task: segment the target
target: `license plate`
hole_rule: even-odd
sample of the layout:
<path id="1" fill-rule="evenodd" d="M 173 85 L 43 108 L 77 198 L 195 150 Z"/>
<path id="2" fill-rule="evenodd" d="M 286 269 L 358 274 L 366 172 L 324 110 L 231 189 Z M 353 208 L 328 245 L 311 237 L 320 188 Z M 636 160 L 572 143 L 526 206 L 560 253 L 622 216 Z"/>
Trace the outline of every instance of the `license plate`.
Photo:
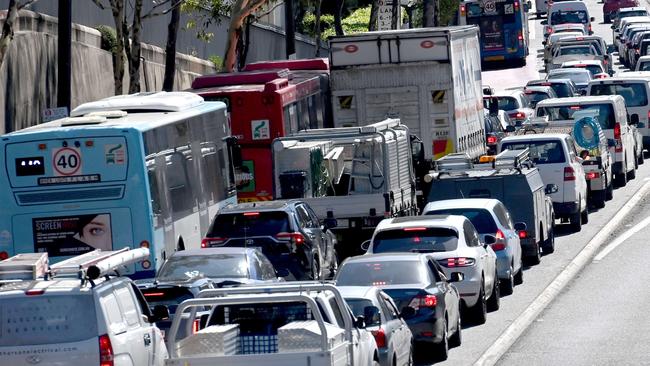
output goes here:
<path id="1" fill-rule="evenodd" d="M 505 60 L 505 56 L 490 56 L 485 58 L 485 61 L 498 61 Z"/>

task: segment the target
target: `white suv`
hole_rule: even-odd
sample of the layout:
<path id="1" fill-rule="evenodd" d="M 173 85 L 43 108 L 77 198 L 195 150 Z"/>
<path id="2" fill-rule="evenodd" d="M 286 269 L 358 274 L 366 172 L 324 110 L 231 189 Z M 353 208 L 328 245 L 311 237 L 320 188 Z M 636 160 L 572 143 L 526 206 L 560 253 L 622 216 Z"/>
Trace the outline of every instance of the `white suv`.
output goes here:
<path id="1" fill-rule="evenodd" d="M 458 215 L 433 215 L 435 216 L 403 217 L 382 220 L 376 228 L 368 245 L 367 254 L 397 252 L 414 252 L 429 253 L 442 267 L 446 276 L 450 279 L 452 272 L 461 272 L 464 276 L 464 280 L 454 284 L 458 289 L 463 303 L 476 323 L 481 324 L 485 322 L 487 310 L 493 311 L 498 309 L 500 305 L 500 293 L 496 262 L 496 255 L 492 248 L 480 241 L 480 237 L 474 226 L 466 217 Z"/>
<path id="2" fill-rule="evenodd" d="M 4 365 L 99 365 L 163 365 L 167 352 L 161 332 L 153 322 L 169 315 L 162 308 L 154 308 L 156 315 L 152 314 L 144 298 L 132 281 L 125 277 L 106 277 L 115 270 L 114 264 L 121 265 L 148 258 L 148 249 L 142 249 L 107 252 L 94 251 L 50 267 L 48 272 L 47 254 L 24 254 L 13 257 L 0 263 L 0 279 L 15 279 L 11 281 L 0 282 L 0 318 L 3 324 L 0 328 L 0 363 Z M 16 270 L 26 273 L 36 273 L 29 279 L 15 280 Z M 47 281 L 43 276 L 51 277 Z"/>
<path id="3" fill-rule="evenodd" d="M 580 231 L 581 225 L 588 222 L 588 188 L 582 163 L 582 159 L 578 157 L 573 139 L 570 135 L 558 133 L 542 133 L 508 137 L 501 140 L 500 151 L 507 150 L 522 150 L 528 148 L 530 152 L 530 158 L 536 165 L 545 184 L 555 184 L 558 188 L 558 192 L 548 194 L 552 201 L 555 214 L 557 218 L 570 221 L 575 231 Z"/>

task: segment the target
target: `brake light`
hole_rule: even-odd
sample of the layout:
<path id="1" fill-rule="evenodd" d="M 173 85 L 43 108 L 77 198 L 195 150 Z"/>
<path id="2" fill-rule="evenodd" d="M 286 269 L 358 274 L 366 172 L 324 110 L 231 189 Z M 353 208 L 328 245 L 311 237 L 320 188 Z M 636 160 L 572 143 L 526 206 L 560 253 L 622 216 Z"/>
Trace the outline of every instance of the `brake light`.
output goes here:
<path id="1" fill-rule="evenodd" d="M 113 350 L 110 339 L 108 335 L 103 335 L 99 337 L 99 340 L 100 366 L 114 366 L 114 355 Z"/>
<path id="2" fill-rule="evenodd" d="M 616 122 L 614 126 L 614 138 L 618 140 L 621 138 L 621 127 L 620 123 Z"/>
<path id="3" fill-rule="evenodd" d="M 386 342 L 386 337 L 385 332 L 383 328 L 378 328 L 380 329 L 376 330 L 371 331 L 371 332 L 375 339 L 377 347 L 380 348 L 385 348 L 387 343 Z"/>
<path id="4" fill-rule="evenodd" d="M 580 110 L 580 106 L 571 106 L 570 109 L 573 110 Z"/>
<path id="5" fill-rule="evenodd" d="M 243 216 L 248 217 L 256 217 L 260 215 L 260 213 L 258 212 L 247 212 L 243 213 Z"/>
<path id="6" fill-rule="evenodd" d="M 602 79 L 607 78 L 607 75 L 605 74 L 600 74 L 596 75 L 597 80 L 598 79 Z"/>
<path id="7" fill-rule="evenodd" d="M 458 258 L 449 258 L 445 260 L 439 260 L 439 263 L 444 266 L 449 268 L 460 267 L 465 267 L 474 265 L 475 261 L 473 258 L 460 257 Z"/>
<path id="8" fill-rule="evenodd" d="M 45 291 L 44 289 L 29 289 L 31 290 L 26 290 L 25 293 L 26 296 L 31 296 L 42 295 L 46 292 Z"/>
<path id="9" fill-rule="evenodd" d="M 206 248 L 210 247 L 214 245 L 219 245 L 224 244 L 227 239 L 228 238 L 214 237 L 207 237 L 202 239 L 201 244 L 201 248 Z"/>
<path id="10" fill-rule="evenodd" d="M 428 229 L 425 227 L 407 227 L 402 230 L 408 232 L 417 231 L 425 231 Z"/>
<path id="11" fill-rule="evenodd" d="M 143 295 L 146 297 L 153 297 L 164 296 L 164 293 L 162 292 L 152 292 L 148 293 L 144 293 Z"/>
<path id="12" fill-rule="evenodd" d="M 7 252 L 6 251 L 2 251 L 1 253 L 0 251 L 0 260 L 5 260 L 9 258 L 9 256 Z M 649 114 L 650 116 L 650 111 Z"/>
<path id="13" fill-rule="evenodd" d="M 461 5 L 460 8 L 460 10 L 461 16 L 465 16 L 466 14 L 466 7 L 465 5 Z"/>
<path id="14" fill-rule="evenodd" d="M 590 23 L 588 28 L 590 33 L 592 32 L 592 26 Z"/>
<path id="15" fill-rule="evenodd" d="M 498 251 L 504 250 L 506 247 L 507 246 L 503 243 L 495 243 L 491 245 L 491 247 L 495 252 Z"/>
<path id="16" fill-rule="evenodd" d="M 518 37 L 517 37 L 519 41 L 523 41 L 523 36 L 521 31 L 518 32 Z"/>
<path id="17" fill-rule="evenodd" d="M 412 299 L 408 306 L 413 308 L 417 311 L 421 308 L 434 308 L 437 304 L 437 299 L 435 295 L 418 295 Z"/>
<path id="18" fill-rule="evenodd" d="M 521 112 L 515 112 L 517 113 L 513 113 L 509 114 L 509 117 L 512 118 L 519 119 L 523 119 L 525 118 L 525 114 Z"/>
<path id="19" fill-rule="evenodd" d="M 564 181 L 572 181 L 576 180 L 575 172 L 573 168 L 571 167 L 565 167 L 564 170 Z"/>
<path id="20" fill-rule="evenodd" d="M 303 235 L 300 233 L 293 232 L 291 233 L 284 232 L 282 233 L 278 233 L 276 236 L 277 239 L 282 240 L 289 241 L 293 244 L 300 245 L 304 244 L 305 239 Z"/>
<path id="21" fill-rule="evenodd" d="M 505 236 L 503 232 L 499 229 L 498 229 L 495 235 L 495 238 L 498 240 L 504 240 L 505 238 Z"/>
<path id="22" fill-rule="evenodd" d="M 526 239 L 528 236 L 528 234 L 526 230 L 520 230 L 522 231 L 518 231 L 518 235 L 520 239 Z"/>
<path id="23" fill-rule="evenodd" d="M 198 333 L 200 325 L 200 321 L 199 319 L 195 319 L 192 324 L 192 334 L 194 334 Z"/>
<path id="24" fill-rule="evenodd" d="M 649 121 L 650 119 L 650 109 L 648 112 L 648 116 L 647 114 Z M 6 252 L 2 252 L 1 254 L 0 252 L 0 259 L 2 259 L 2 257 L 1 257 L 3 253 L 7 253 Z"/>
<path id="25" fill-rule="evenodd" d="M 487 144 L 495 144 L 499 141 L 498 140 L 496 136 L 487 136 Z"/>
<path id="26" fill-rule="evenodd" d="M 590 180 L 595 179 L 600 177 L 600 173 L 598 172 L 590 172 L 586 173 L 586 179 Z"/>

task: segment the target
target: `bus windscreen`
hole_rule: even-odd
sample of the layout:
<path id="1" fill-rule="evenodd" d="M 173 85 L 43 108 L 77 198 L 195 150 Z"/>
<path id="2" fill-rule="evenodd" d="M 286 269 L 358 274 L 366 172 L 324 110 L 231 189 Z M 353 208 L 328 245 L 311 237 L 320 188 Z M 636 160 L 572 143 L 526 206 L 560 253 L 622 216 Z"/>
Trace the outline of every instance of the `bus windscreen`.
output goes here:
<path id="1" fill-rule="evenodd" d="M 480 30 L 481 43 L 484 50 L 504 50 L 506 47 L 506 38 L 506 31 L 503 25 L 515 23 L 516 20 L 514 3 L 504 2 L 473 2 L 467 4 L 467 23 L 477 25 Z"/>

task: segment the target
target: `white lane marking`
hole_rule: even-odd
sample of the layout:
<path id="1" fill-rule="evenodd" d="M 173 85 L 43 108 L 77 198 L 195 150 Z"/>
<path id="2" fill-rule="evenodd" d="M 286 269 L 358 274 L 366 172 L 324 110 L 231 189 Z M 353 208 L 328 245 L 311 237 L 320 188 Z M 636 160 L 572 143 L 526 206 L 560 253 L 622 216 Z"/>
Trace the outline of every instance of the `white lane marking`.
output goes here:
<path id="1" fill-rule="evenodd" d="M 617 247 L 628 239 L 635 234 L 650 224 L 650 216 L 634 226 L 618 237 L 601 251 L 593 260 L 593 262 L 597 262 L 601 260 Z"/>
<path id="2" fill-rule="evenodd" d="M 628 201 L 616 214 L 590 241 L 565 268 L 511 324 L 483 354 L 473 365 L 478 366 L 495 365 L 532 323 L 537 319 L 539 315 L 561 292 L 564 288 L 584 267 L 590 260 L 599 248 L 608 238 L 611 233 L 622 223 L 626 216 L 634 207 L 650 190 L 650 182 L 646 182 Z"/>

